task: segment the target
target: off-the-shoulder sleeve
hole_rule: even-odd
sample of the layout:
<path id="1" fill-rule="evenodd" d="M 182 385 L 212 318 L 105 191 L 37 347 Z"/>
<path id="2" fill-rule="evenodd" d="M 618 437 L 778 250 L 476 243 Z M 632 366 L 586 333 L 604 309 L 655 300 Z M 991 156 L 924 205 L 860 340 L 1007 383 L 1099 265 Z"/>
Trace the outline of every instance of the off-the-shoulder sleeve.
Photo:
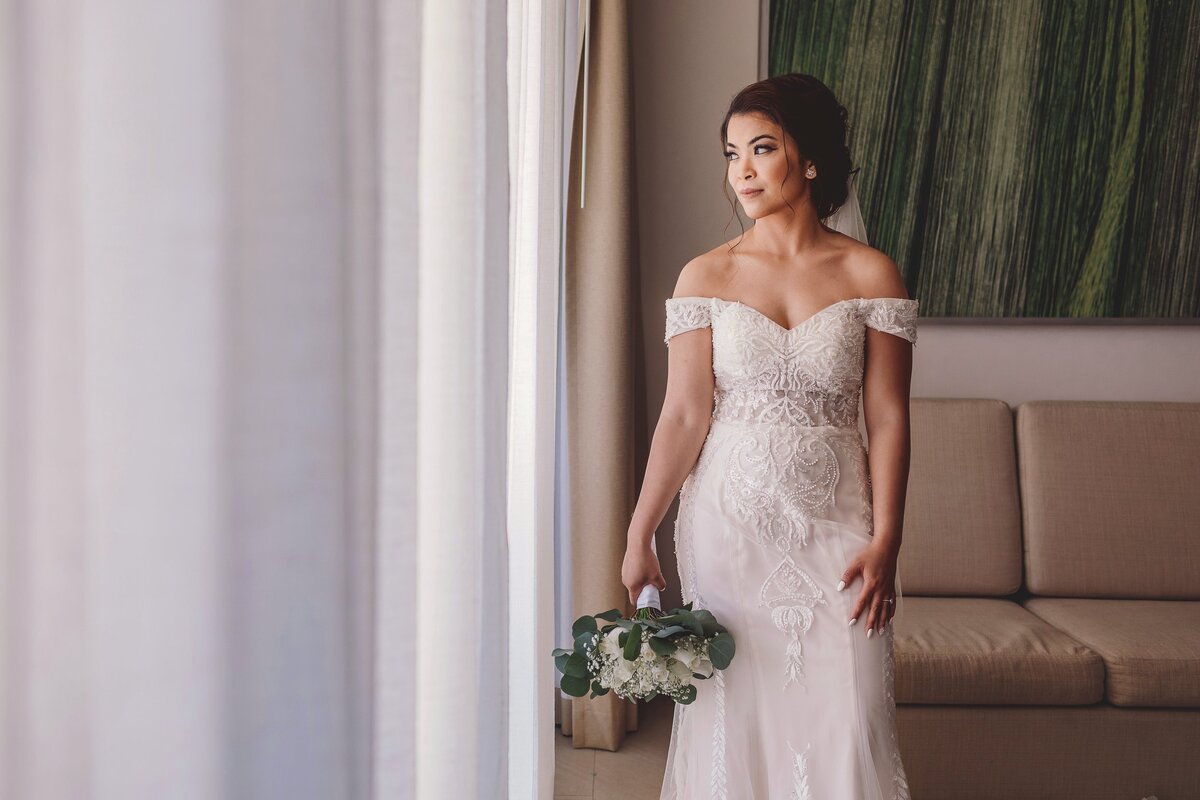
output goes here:
<path id="1" fill-rule="evenodd" d="M 669 345 L 670 339 L 676 335 L 687 331 L 711 326 L 711 313 L 712 299 L 707 297 L 679 297 L 667 299 L 665 304 L 666 312 L 666 321 L 664 342 Z"/>
<path id="2" fill-rule="evenodd" d="M 884 297 L 866 299 L 864 321 L 866 325 L 875 329 L 899 336 L 916 345 L 917 335 L 917 322 L 919 301 L 915 299 Z"/>

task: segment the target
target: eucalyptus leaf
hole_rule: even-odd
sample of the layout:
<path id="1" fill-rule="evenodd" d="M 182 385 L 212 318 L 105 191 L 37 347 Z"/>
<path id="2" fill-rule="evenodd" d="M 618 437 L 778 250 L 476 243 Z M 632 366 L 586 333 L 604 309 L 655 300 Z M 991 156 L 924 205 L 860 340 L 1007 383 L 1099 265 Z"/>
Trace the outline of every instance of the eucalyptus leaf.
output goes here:
<path id="1" fill-rule="evenodd" d="M 712 613 L 706 609 L 703 609 L 693 612 L 693 616 L 703 629 L 703 635 L 707 637 L 727 631 L 725 627 L 718 623 L 716 619 Z"/>
<path id="2" fill-rule="evenodd" d="M 686 632 L 688 630 L 680 625 L 671 625 L 655 632 L 654 636 L 658 638 L 663 639 L 673 636 L 677 634 Z"/>
<path id="3" fill-rule="evenodd" d="M 667 640 L 653 637 L 649 639 L 649 644 L 651 648 L 656 654 L 664 656 L 669 656 L 676 652 L 677 646 L 673 643 Z"/>
<path id="4" fill-rule="evenodd" d="M 715 669 L 727 669 L 735 654 L 735 645 L 733 637 L 727 633 L 720 633 L 709 642 L 709 657 Z"/>
<path id="5" fill-rule="evenodd" d="M 583 697 L 588 691 L 590 686 L 589 681 L 585 678 L 564 675 L 560 683 L 562 691 L 568 695 L 574 697 Z"/>
<path id="6" fill-rule="evenodd" d="M 610 610 L 593 616 L 600 619 L 603 619 L 610 622 L 614 622 L 622 618 L 622 615 L 619 609 L 614 608 Z"/>
<path id="7" fill-rule="evenodd" d="M 596 632 L 597 628 L 597 624 L 595 618 L 590 615 L 580 616 L 573 624 L 572 629 L 572 639 L 578 639 L 580 635 L 586 632 Z"/>
<path id="8" fill-rule="evenodd" d="M 591 646 L 595 634 L 587 632 L 583 632 L 575 639 L 574 646 L 574 652 L 580 655 L 586 654 L 587 648 Z"/>
<path id="9" fill-rule="evenodd" d="M 626 661 L 635 661 L 638 657 L 641 647 L 642 642 L 641 637 L 642 626 L 639 624 L 634 624 L 624 645 L 623 654 Z"/>
<path id="10" fill-rule="evenodd" d="M 683 705 L 689 705 L 696 699 L 697 693 L 697 687 L 694 685 L 685 686 L 683 697 L 677 701 Z"/>
<path id="11" fill-rule="evenodd" d="M 575 677 L 588 677 L 590 674 L 587 664 L 586 658 L 578 653 L 572 653 L 566 660 L 562 670 L 565 675 Z"/>
<path id="12" fill-rule="evenodd" d="M 701 636 L 705 635 L 703 627 L 700 621 L 692 612 L 688 611 L 679 615 L 680 617 L 680 624 L 691 632 Z"/>

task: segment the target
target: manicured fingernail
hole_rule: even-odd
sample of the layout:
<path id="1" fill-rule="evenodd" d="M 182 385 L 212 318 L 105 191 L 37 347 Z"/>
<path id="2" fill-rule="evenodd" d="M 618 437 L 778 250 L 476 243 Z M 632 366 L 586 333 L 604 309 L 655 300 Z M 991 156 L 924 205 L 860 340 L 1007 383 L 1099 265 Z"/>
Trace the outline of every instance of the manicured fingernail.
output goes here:
<path id="1" fill-rule="evenodd" d="M 871 638 L 872 634 L 874 633 L 874 629 L 873 628 L 869 628 L 866 635 L 868 639 Z"/>
<path id="2" fill-rule="evenodd" d="M 845 584 L 846 585 L 844 580 L 840 580 L 836 587 L 837 591 L 841 591 L 845 588 Z"/>
<path id="3" fill-rule="evenodd" d="M 856 622 L 857 618 L 850 619 L 849 626 L 853 626 Z"/>

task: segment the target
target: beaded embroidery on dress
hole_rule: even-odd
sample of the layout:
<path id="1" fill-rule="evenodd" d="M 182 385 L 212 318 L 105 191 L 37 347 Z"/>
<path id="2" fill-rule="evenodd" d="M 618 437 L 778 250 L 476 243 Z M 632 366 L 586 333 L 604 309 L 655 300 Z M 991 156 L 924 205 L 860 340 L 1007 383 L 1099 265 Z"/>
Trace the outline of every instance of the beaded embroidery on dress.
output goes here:
<path id="1" fill-rule="evenodd" d="M 686 331 L 710 328 L 715 383 L 712 422 L 700 455 L 681 489 L 675 539 L 683 600 L 713 611 L 737 639 L 738 657 L 701 690 L 692 705 L 676 705 L 661 800 L 844 800 L 909 800 L 908 786 L 896 739 L 891 628 L 867 640 L 863 620 L 851 628 L 847 620 L 862 587 L 860 578 L 838 593 L 835 586 L 853 555 L 870 543 L 873 532 L 869 468 L 858 422 L 867 326 L 915 342 L 918 301 L 904 298 L 850 298 L 830 305 L 790 330 L 741 302 L 705 297 L 682 297 L 666 300 L 666 342 Z M 897 616 L 903 599 L 897 576 Z"/>

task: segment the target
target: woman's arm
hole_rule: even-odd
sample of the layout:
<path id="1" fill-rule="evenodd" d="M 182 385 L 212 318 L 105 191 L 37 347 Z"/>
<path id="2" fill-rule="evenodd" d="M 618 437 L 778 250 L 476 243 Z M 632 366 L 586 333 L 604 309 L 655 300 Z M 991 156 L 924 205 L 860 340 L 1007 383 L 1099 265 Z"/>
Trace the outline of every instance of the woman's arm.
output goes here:
<path id="1" fill-rule="evenodd" d="M 873 522 L 872 544 L 857 556 L 847 575 L 862 572 L 864 585 L 852 614 L 852 620 L 866 613 L 866 630 L 881 632 L 895 613 L 895 577 L 902 534 L 910 455 L 909 401 L 912 365 L 912 344 L 900 336 L 868 327 L 865 331 L 865 362 L 862 394 L 864 419 L 868 438 L 868 461 L 872 492 Z M 878 251 L 870 267 L 873 275 L 869 297 L 909 297 L 900 272 L 891 259 Z"/>
<path id="2" fill-rule="evenodd" d="M 872 501 L 874 512 L 874 545 L 898 552 L 901 542 L 910 457 L 910 426 L 909 403 L 912 363 L 912 344 L 898 336 L 868 328 L 863 390 L 864 419 L 869 443 L 868 457 L 872 486 Z"/>
<path id="3" fill-rule="evenodd" d="M 710 426 L 713 407 L 714 376 L 712 369 L 711 328 L 701 328 L 676 335 L 670 341 L 668 357 L 668 379 L 664 404 L 652 441 L 644 479 L 629 531 L 629 546 L 649 546 L 654 533 L 696 461 Z"/>
<path id="4" fill-rule="evenodd" d="M 657 557 L 651 547 L 655 531 L 697 460 L 711 424 L 715 378 L 713 373 L 711 327 L 704 327 L 677 334 L 670 339 L 668 349 L 668 378 L 663 408 L 651 442 L 644 479 L 627 534 L 627 548 L 622 571 L 622 580 L 629 592 L 631 602 L 635 602 L 643 587 L 651 583 L 661 590 L 666 586 Z M 682 270 L 673 297 L 710 296 L 706 293 L 705 266 L 700 258 L 691 262 Z"/>

